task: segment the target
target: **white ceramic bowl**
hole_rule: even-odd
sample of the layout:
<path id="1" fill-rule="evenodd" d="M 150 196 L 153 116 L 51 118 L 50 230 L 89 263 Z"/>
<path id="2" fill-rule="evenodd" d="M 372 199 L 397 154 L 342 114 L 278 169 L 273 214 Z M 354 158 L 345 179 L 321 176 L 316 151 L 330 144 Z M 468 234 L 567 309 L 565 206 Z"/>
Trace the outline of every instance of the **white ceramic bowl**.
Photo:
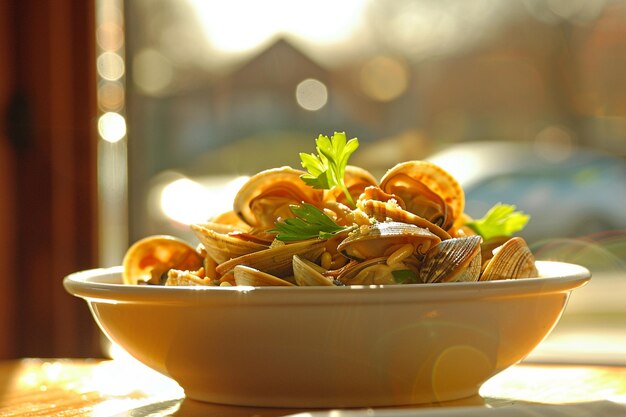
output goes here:
<path id="1" fill-rule="evenodd" d="M 487 379 L 524 358 L 555 326 L 564 309 L 571 290 L 586 283 L 590 277 L 589 271 L 581 266 L 555 262 L 537 262 L 541 277 L 506 281 L 361 287 L 171 287 L 122 285 L 120 268 L 90 270 L 69 275 L 63 282 L 67 291 L 86 300 L 97 322 L 108 337 L 146 365 L 176 380 L 184 389 L 188 398 L 224 404 L 281 407 L 343 407 L 390 406 L 437 402 L 473 396 Z"/>

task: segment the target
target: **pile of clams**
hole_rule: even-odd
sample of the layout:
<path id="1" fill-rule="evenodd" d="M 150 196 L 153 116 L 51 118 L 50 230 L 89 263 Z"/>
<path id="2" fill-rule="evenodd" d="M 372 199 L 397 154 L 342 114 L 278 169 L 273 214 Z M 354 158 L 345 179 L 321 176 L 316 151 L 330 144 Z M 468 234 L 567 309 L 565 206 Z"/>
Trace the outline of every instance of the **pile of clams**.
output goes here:
<path id="1" fill-rule="evenodd" d="M 352 166 L 347 166 L 344 181 L 356 207 L 349 206 L 342 191 L 313 189 L 300 178 L 306 172 L 287 167 L 271 169 L 255 174 L 243 186 L 234 199 L 233 210 L 204 223 L 190 225 L 200 243 L 196 248 L 174 237 L 154 236 L 137 241 L 127 252 L 124 261 L 124 282 L 134 284 L 181 285 L 322 286 L 410 284 L 481 281 L 537 277 L 535 260 L 525 241 L 519 237 L 494 238 L 486 242 L 465 225 L 469 218 L 464 212 L 464 193 L 458 182 L 447 172 L 435 164 L 424 161 L 410 161 L 395 165 L 378 181 L 368 171 Z M 326 239 L 316 238 L 290 242 L 278 241 L 273 230 L 277 222 L 293 216 L 290 206 L 309 203 L 324 212 L 339 226 L 352 226 L 349 230 Z"/>

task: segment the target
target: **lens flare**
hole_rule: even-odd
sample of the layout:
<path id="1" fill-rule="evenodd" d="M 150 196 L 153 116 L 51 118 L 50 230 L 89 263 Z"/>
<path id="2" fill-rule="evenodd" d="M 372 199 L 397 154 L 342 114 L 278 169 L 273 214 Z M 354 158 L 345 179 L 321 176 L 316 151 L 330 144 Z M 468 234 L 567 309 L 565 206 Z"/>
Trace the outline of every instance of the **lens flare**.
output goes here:
<path id="1" fill-rule="evenodd" d="M 623 272 L 626 280 L 626 230 L 612 230 L 576 238 L 550 239 L 534 243 L 531 247 L 537 259 L 575 263 L 585 266 L 593 272 L 598 271 L 608 271 Z"/>

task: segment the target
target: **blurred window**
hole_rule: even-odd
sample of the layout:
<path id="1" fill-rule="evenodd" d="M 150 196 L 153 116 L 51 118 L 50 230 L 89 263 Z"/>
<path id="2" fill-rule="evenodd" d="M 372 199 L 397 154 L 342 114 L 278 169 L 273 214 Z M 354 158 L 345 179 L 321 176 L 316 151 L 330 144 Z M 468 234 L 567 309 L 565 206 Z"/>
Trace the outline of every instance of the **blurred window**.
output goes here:
<path id="1" fill-rule="evenodd" d="M 626 334 L 626 304 L 601 301 L 613 285 L 625 285 L 626 180 L 626 1 L 509 0 L 396 0 L 324 0 L 305 5 L 285 0 L 252 1 L 170 0 L 101 0 L 99 39 L 104 39 L 99 64 L 101 81 L 102 137 L 108 141 L 108 169 L 113 171 L 111 204 L 126 202 L 125 185 L 116 179 L 125 169 L 121 155 L 128 150 L 129 241 L 154 233 L 169 233 L 193 240 L 187 224 L 226 210 L 243 176 L 281 165 L 299 166 L 298 152 L 312 152 L 316 135 L 342 131 L 362 142 L 351 162 L 379 176 L 396 163 L 409 159 L 437 158 L 466 185 L 469 214 L 479 217 L 495 201 L 514 203 L 533 216 L 526 235 L 540 255 L 591 265 L 598 276 L 577 295 L 569 316 L 599 314 Z M 126 247 L 112 240 L 108 259 L 117 259 Z M 125 27 L 124 42 L 119 38 L 121 23 Z M 444 153 L 457 151 L 443 163 Z M 126 221 L 120 214 L 113 224 Z"/>

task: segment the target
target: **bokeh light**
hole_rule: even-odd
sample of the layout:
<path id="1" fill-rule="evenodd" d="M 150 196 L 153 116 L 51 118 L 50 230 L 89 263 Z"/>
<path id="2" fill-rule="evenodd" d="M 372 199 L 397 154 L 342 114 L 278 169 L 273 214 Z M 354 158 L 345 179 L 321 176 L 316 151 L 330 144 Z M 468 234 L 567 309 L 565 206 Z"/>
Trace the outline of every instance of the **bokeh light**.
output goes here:
<path id="1" fill-rule="evenodd" d="M 103 52 L 97 59 L 97 68 L 98 74 L 102 79 L 114 81 L 120 79 L 124 75 L 125 69 L 124 61 L 122 57 L 118 54 L 113 52 Z"/>
<path id="2" fill-rule="evenodd" d="M 105 112 L 113 111 L 116 112 L 123 109 L 125 101 L 123 85 L 119 82 L 104 81 L 99 84 L 97 92 L 98 94 L 98 101 L 100 109 Z"/>
<path id="3" fill-rule="evenodd" d="M 297 102 L 300 106 L 306 110 L 315 111 L 320 109 L 325 106 L 328 100 L 328 93 L 326 85 L 320 81 L 315 79 L 305 79 L 297 85 L 295 94 Z"/>
<path id="4" fill-rule="evenodd" d="M 115 51 L 119 49 L 123 46 L 124 40 L 123 31 L 121 26 L 115 22 L 111 21 L 106 21 L 99 25 L 96 31 L 96 40 L 98 45 L 102 50 L 109 51 Z"/>
<path id="5" fill-rule="evenodd" d="M 113 143 L 117 142 L 124 138 L 126 134 L 126 123 L 124 117 L 117 113 L 113 112 L 108 112 L 99 117 L 98 124 L 98 131 L 102 139 L 108 142 Z"/>
<path id="6" fill-rule="evenodd" d="M 152 95 L 157 95 L 167 88 L 173 80 L 174 72 L 171 61 L 157 50 L 148 48 L 138 52 L 134 57 L 133 62 L 133 79 L 136 86 L 145 93 Z"/>
<path id="7" fill-rule="evenodd" d="M 406 91 L 408 85 L 409 71 L 406 65 L 402 62 L 394 58 L 383 56 L 377 56 L 365 63 L 362 68 L 360 74 L 361 87 L 368 96 L 375 100 L 383 102 L 391 101 L 397 98 Z"/>
<path id="8" fill-rule="evenodd" d="M 533 145 L 536 155 L 547 161 L 555 163 L 564 161 L 571 156 L 575 149 L 574 139 L 571 132 L 564 127 L 552 125 L 545 128 L 540 131 L 535 138 Z"/>

